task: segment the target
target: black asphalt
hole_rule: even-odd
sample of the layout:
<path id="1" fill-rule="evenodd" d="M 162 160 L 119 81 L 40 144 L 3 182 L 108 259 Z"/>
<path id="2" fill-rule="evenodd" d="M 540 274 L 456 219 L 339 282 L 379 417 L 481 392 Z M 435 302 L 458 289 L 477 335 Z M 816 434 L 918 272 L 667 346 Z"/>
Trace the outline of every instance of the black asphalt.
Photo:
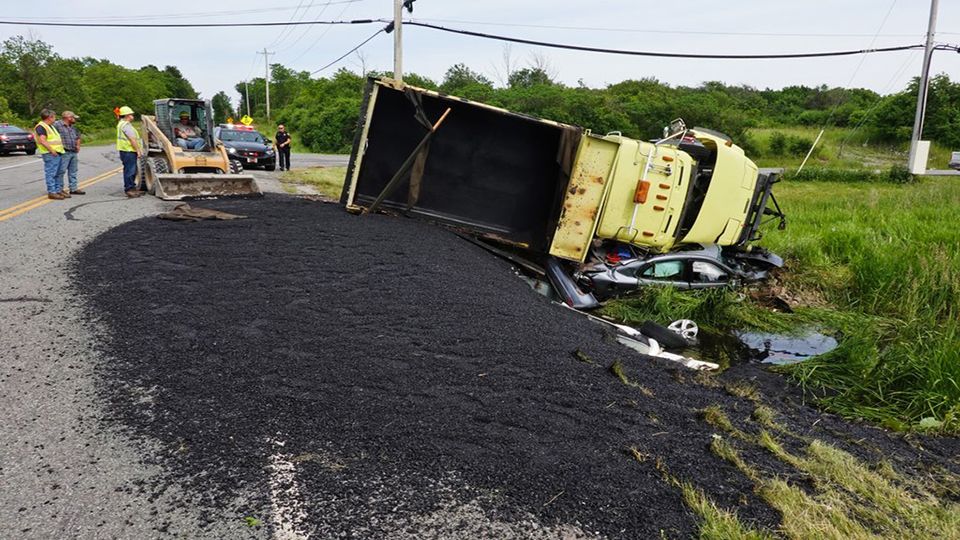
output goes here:
<path id="1" fill-rule="evenodd" d="M 687 369 L 640 356 L 616 343 L 604 328 L 537 295 L 502 261 L 440 228 L 413 220 L 375 215 L 355 216 L 334 205 L 269 195 L 265 199 L 206 202 L 198 205 L 248 215 L 249 219 L 226 222 L 179 223 L 147 218 L 124 224 L 98 237 L 79 254 L 76 266 L 77 291 L 99 326 L 106 360 L 99 368 L 101 396 L 108 402 L 106 419 L 143 441 L 145 457 L 163 464 L 168 474 L 153 489 L 182 484 L 205 496 L 213 522 L 220 507 L 263 518 L 269 505 L 269 458 L 282 442 L 285 455 L 300 456 L 294 477 L 307 529 L 319 536 L 388 537 L 406 517 L 428 513 L 445 503 L 479 501 L 488 518 L 509 522 L 533 517 L 546 527 L 568 525 L 613 538 L 691 537 L 696 535 L 696 520 L 666 474 L 694 484 L 748 521 L 775 527 L 780 516 L 754 495 L 750 481 L 708 450 L 714 431 L 696 411 L 714 403 L 746 417 L 754 406 L 714 385 L 701 385 Z M 798 394 L 767 372 L 749 365 L 725 378 L 755 378 L 777 394 L 770 403 L 804 409 L 784 419 L 796 429 L 848 445 L 847 438 L 873 436 L 880 452 L 910 454 L 912 447 L 873 428 L 847 423 L 799 404 Z M 650 392 L 622 384 L 608 368 L 619 359 L 630 377 Z M 769 456 L 746 456 L 774 473 L 785 469 Z M 263 494 L 246 508 L 232 508 L 239 492 Z M 419 523 L 412 532 L 427 535 L 429 526 Z M 630 447 L 650 458 L 636 461 Z M 815 429 L 807 421 L 825 418 Z"/>

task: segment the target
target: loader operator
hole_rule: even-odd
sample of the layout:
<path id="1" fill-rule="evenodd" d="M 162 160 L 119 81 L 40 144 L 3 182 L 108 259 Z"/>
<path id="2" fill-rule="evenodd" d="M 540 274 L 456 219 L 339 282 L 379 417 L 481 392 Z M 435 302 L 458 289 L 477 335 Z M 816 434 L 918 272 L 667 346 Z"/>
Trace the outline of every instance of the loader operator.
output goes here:
<path id="1" fill-rule="evenodd" d="M 174 126 L 174 132 L 177 144 L 184 149 L 203 150 L 205 143 L 200 128 L 193 125 L 190 121 L 190 115 L 186 110 L 179 114 L 180 124 Z"/>
<path id="2" fill-rule="evenodd" d="M 120 116 L 116 131 L 116 145 L 123 167 L 123 183 L 126 196 L 132 199 L 141 195 L 136 186 L 137 166 L 138 158 L 142 157 L 142 142 L 136 130 L 131 123 L 134 118 L 134 112 L 129 106 L 123 106 L 117 111 Z"/>

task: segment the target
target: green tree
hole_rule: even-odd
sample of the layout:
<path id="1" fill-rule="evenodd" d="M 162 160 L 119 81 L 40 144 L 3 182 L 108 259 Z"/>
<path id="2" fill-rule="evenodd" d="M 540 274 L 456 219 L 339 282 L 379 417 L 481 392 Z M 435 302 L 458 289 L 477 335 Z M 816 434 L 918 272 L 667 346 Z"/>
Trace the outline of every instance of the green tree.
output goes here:
<path id="1" fill-rule="evenodd" d="M 44 107 L 52 104 L 52 97 L 57 91 L 57 83 L 49 67 L 59 59 L 49 44 L 39 40 L 30 40 L 18 35 L 3 41 L 0 59 L 6 66 L 4 77 L 4 93 L 10 101 L 10 105 L 23 111 L 32 118 Z"/>
<path id="2" fill-rule="evenodd" d="M 211 99 L 214 112 L 214 123 L 217 124 L 226 123 L 227 118 L 236 118 L 236 113 L 228 96 L 225 92 L 220 91 Z"/>

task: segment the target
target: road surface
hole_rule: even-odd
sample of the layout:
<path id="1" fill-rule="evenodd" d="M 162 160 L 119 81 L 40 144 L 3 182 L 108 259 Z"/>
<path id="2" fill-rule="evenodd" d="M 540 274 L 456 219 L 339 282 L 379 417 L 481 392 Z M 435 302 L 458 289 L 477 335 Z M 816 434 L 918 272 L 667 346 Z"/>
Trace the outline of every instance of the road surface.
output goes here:
<path id="1" fill-rule="evenodd" d="M 67 538 L 155 538 L 163 530 L 176 536 L 194 538 L 258 538 L 259 533 L 243 524 L 243 516 L 217 516 L 215 524 L 200 528 L 211 519 L 191 507 L 175 506 L 171 501 L 182 498 L 176 493 L 152 493 L 144 488 L 159 471 L 157 466 L 144 463 L 128 437 L 120 433 L 104 432 L 99 422 L 104 410 L 98 406 L 94 372 L 96 352 L 92 332 L 96 323 L 82 320 L 69 287 L 70 255 L 96 235 L 123 222 L 154 215 L 177 204 L 146 196 L 129 200 L 123 194 L 117 152 L 109 146 L 83 148 L 81 152 L 79 178 L 87 194 L 60 201 L 46 199 L 40 156 L 0 156 L 0 371 L 0 497 L 0 538 L 34 539 Z M 342 156 L 293 155 L 294 166 L 343 165 L 347 159 Z M 252 171 L 267 191 L 282 191 L 274 179 L 280 172 Z"/>

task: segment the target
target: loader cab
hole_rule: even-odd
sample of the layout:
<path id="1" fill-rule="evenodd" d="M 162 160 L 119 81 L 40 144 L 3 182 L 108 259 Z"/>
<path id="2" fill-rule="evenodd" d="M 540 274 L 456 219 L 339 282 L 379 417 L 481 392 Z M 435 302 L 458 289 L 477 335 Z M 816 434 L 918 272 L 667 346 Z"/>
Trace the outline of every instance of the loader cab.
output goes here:
<path id="1" fill-rule="evenodd" d="M 171 142 L 173 142 L 185 152 L 210 152 L 214 150 L 213 118 L 211 105 L 208 101 L 188 99 L 167 99 L 154 101 L 158 127 Z M 187 144 L 186 139 L 177 137 L 180 125 L 188 125 L 198 131 L 204 142 L 203 146 L 198 148 L 191 144 Z"/>

